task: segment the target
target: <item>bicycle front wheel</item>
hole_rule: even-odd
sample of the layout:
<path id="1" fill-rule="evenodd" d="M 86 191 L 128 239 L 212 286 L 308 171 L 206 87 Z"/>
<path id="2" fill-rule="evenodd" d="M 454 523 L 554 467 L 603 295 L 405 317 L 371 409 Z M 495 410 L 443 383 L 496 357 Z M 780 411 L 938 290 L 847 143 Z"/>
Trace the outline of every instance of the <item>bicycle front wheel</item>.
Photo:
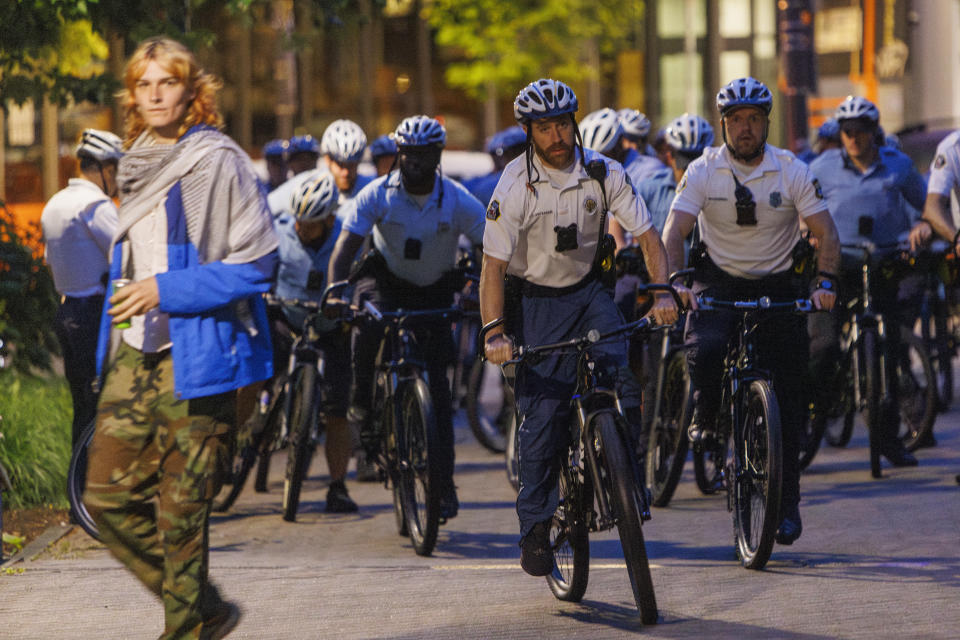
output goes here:
<path id="1" fill-rule="evenodd" d="M 506 473 L 508 481 L 515 491 L 519 492 L 519 457 L 517 443 L 519 423 L 516 417 L 509 425 L 506 438 L 506 447 L 504 452 Z"/>
<path id="2" fill-rule="evenodd" d="M 406 519 L 408 532 L 416 554 L 429 557 L 436 545 L 440 514 L 440 480 L 436 462 L 438 433 L 431 397 L 427 384 L 423 379 L 417 378 L 404 384 L 399 391 L 398 398 L 400 403 L 400 422 L 397 426 L 397 442 L 400 458 L 399 478 L 403 510 Z"/>
<path id="3" fill-rule="evenodd" d="M 85 532 L 96 540 L 101 540 L 97 525 L 88 511 L 83 501 L 83 495 L 86 477 L 88 449 L 95 432 L 95 421 L 93 421 L 82 430 L 81 435 L 72 454 L 68 472 L 67 493 L 73 517 Z"/>
<path id="4" fill-rule="evenodd" d="M 607 489 L 617 525 L 629 577 L 636 605 L 640 613 L 643 624 L 649 625 L 656 624 L 658 616 L 655 594 L 641 526 L 641 513 L 643 509 L 637 475 L 631 450 L 617 425 L 615 417 L 609 413 L 598 413 L 594 419 L 594 433 L 599 436 L 602 467 L 606 473 L 609 485 Z"/>
<path id="5" fill-rule="evenodd" d="M 549 587 L 558 600 L 578 602 L 582 599 L 588 584 L 590 551 L 586 518 L 589 511 L 586 499 L 591 497 L 577 477 L 565 462 L 559 474 L 559 504 L 550 525 L 550 543 L 554 558 L 554 568 L 552 573 L 546 577 Z"/>
<path id="6" fill-rule="evenodd" d="M 880 459 L 880 453 L 884 416 L 881 362 L 880 353 L 881 346 L 879 337 L 876 331 L 869 328 L 865 328 L 862 335 L 861 354 L 861 363 L 865 394 L 864 420 L 868 428 L 870 468 L 872 477 L 879 479 L 882 475 Z"/>
<path id="7" fill-rule="evenodd" d="M 313 427 L 318 414 L 315 404 L 317 396 L 317 371 L 313 363 L 297 366 L 292 376 L 290 389 L 291 401 L 289 417 L 288 456 L 284 482 L 282 506 L 283 510 L 283 519 L 289 522 L 295 522 L 299 505 L 303 481 L 307 475 L 312 458 L 314 446 L 312 440 Z"/>
<path id="8" fill-rule="evenodd" d="M 739 431 L 734 437 L 734 462 L 737 466 L 732 481 L 735 541 L 738 554 L 744 567 L 756 570 L 762 569 L 771 555 L 779 522 L 782 484 L 782 438 L 779 405 L 767 380 L 752 380 L 742 398 L 742 420 Z"/>
<path id="9" fill-rule="evenodd" d="M 910 451 L 916 450 L 924 440 L 931 436 L 937 413 L 937 381 L 932 361 L 921 339 L 905 328 L 901 329 L 901 349 L 897 363 L 897 377 L 899 405 L 901 420 L 900 436 L 905 447 Z"/>
<path id="10" fill-rule="evenodd" d="M 649 439 L 646 461 L 646 483 L 652 493 L 654 506 L 663 507 L 668 505 L 679 482 L 686 459 L 688 448 L 687 428 L 692 414 L 693 402 L 692 387 L 688 373 L 685 353 L 681 350 L 676 350 L 669 356 L 665 368 L 659 416 L 654 420 Z"/>

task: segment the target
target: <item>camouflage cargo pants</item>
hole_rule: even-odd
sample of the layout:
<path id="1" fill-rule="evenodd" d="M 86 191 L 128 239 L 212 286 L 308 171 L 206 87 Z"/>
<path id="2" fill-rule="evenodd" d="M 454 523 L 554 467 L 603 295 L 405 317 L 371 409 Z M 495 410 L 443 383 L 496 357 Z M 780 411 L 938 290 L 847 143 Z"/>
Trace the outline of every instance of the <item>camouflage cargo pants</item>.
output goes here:
<path id="1" fill-rule="evenodd" d="M 144 585 L 163 600 L 165 615 L 164 640 L 202 638 L 203 619 L 208 618 L 221 602 L 215 588 L 208 584 L 208 524 L 212 498 L 219 489 L 224 465 L 229 465 L 228 438 L 234 422 L 234 392 L 181 401 L 174 396 L 172 358 L 167 355 L 144 354 L 122 343 L 108 371 L 100 397 L 95 435 L 90 447 L 85 502 L 98 525 L 108 548 Z"/>

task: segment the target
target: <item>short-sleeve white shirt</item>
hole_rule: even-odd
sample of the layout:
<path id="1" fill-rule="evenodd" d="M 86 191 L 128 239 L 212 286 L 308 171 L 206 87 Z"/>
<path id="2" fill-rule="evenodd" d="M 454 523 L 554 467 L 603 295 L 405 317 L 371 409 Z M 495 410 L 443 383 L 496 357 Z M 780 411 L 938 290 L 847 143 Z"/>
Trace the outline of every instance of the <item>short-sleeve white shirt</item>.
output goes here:
<path id="1" fill-rule="evenodd" d="M 928 187 L 928 193 L 934 193 L 948 197 L 952 190 L 960 200 L 960 129 L 950 134 L 938 144 L 934 158 L 931 163 Z"/>
<path id="2" fill-rule="evenodd" d="M 564 184 L 553 184 L 538 156 L 533 155 L 532 181 L 529 185 L 524 154 L 507 164 L 487 209 L 483 243 L 484 254 L 509 263 L 506 272 L 542 286 L 563 287 L 578 283 L 590 271 L 596 252 L 603 199 L 599 183 L 588 176 L 578 152 L 573 170 L 565 175 Z M 621 164 L 598 153 L 584 149 L 586 163 L 599 159 L 606 164 L 607 174 L 604 183 L 610 212 L 627 232 L 636 237 L 652 227 L 651 217 L 642 199 L 638 197 Z M 556 251 L 557 238 L 556 227 L 566 227 L 577 224 L 577 248 L 561 252 Z"/>
<path id="3" fill-rule="evenodd" d="M 393 171 L 372 181 L 353 198 L 341 206 L 343 228 L 357 235 L 366 236 L 372 232 L 374 246 L 383 256 L 391 273 L 418 286 L 434 284 L 445 273 L 455 266 L 459 237 L 462 233 L 475 244 L 480 244 L 483 238 L 484 206 L 456 181 L 440 176 L 435 180 L 434 189 L 422 206 L 403 188 L 399 171 Z"/>
<path id="4" fill-rule="evenodd" d="M 789 152 L 766 144 L 762 162 L 745 175 L 737 174 L 738 180 L 752 192 L 756 205 L 757 225 L 737 225 L 734 167 L 726 145 L 706 149 L 700 157 L 690 164 L 678 185 L 671 210 L 699 216 L 700 234 L 711 259 L 719 268 L 733 276 L 754 279 L 786 270 L 792 265 L 792 251 L 799 237 L 799 220 L 828 209 L 819 185 L 806 164 Z"/>

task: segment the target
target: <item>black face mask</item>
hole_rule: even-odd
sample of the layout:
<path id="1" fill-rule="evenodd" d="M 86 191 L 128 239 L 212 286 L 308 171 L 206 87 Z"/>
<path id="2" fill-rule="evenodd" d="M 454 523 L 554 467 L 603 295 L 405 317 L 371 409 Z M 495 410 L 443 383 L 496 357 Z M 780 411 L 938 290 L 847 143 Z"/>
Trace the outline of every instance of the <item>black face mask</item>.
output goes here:
<path id="1" fill-rule="evenodd" d="M 416 189 L 420 187 L 431 187 L 440 158 L 440 148 L 431 148 L 415 147 L 406 149 L 401 148 L 398 163 L 399 168 L 405 187 Z"/>

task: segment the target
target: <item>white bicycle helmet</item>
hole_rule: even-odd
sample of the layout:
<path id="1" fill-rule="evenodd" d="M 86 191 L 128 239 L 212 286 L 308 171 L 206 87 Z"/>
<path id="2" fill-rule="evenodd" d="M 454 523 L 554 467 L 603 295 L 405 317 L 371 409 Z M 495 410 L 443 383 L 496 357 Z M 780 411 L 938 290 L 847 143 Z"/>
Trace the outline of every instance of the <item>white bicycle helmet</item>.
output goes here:
<path id="1" fill-rule="evenodd" d="M 675 151 L 690 155 L 703 153 L 704 149 L 712 145 L 714 138 L 714 131 L 709 123 L 701 116 L 685 113 L 670 122 L 665 130 L 665 139 L 668 145 Z"/>
<path id="2" fill-rule="evenodd" d="M 526 124 L 534 120 L 570 113 L 575 113 L 578 109 L 578 100 L 571 88 L 562 82 L 544 78 L 529 84 L 520 91 L 514 101 L 514 114 L 517 121 L 522 124 Z"/>
<path id="3" fill-rule="evenodd" d="M 623 127 L 618 113 L 610 108 L 605 108 L 592 112 L 585 117 L 579 125 L 584 147 L 605 154 L 614 149 L 619 142 L 623 132 Z"/>
<path id="4" fill-rule="evenodd" d="M 433 145 L 444 148 L 446 140 L 446 131 L 439 121 L 424 115 L 416 115 L 404 119 L 397 128 L 393 137 L 398 146 L 424 146 Z"/>
<path id="5" fill-rule="evenodd" d="M 746 77 L 731 81 L 717 93 L 716 104 L 722 118 L 730 111 L 741 106 L 753 106 L 761 108 L 768 115 L 772 109 L 772 95 L 765 84 L 751 77 Z"/>
<path id="6" fill-rule="evenodd" d="M 336 210 L 339 198 L 339 193 L 333 175 L 326 171 L 319 171 L 316 175 L 309 178 L 294 193 L 291 198 L 291 207 L 296 220 L 310 222 L 322 221 Z"/>
<path id="7" fill-rule="evenodd" d="M 878 123 L 880 115 L 876 106 L 870 101 L 865 98 L 857 96 L 848 96 L 839 106 L 835 112 L 834 117 L 839 123 L 845 120 L 860 119 L 868 120 L 873 123 Z"/>
<path id="8" fill-rule="evenodd" d="M 638 141 L 647 137 L 651 128 L 651 122 L 645 115 L 637 110 L 629 108 L 623 108 L 617 112 L 620 118 L 623 129 L 624 136 L 633 141 Z"/>
<path id="9" fill-rule="evenodd" d="M 360 126 L 351 120 L 339 119 L 330 124 L 326 129 L 321 140 L 321 153 L 332 157 L 337 163 L 344 164 L 360 162 L 367 143 L 367 138 Z"/>
<path id="10" fill-rule="evenodd" d="M 82 133 L 75 155 L 79 157 L 88 157 L 100 162 L 111 161 L 117 161 L 123 156 L 122 141 L 118 136 L 108 131 L 92 129 L 85 129 Z"/>

